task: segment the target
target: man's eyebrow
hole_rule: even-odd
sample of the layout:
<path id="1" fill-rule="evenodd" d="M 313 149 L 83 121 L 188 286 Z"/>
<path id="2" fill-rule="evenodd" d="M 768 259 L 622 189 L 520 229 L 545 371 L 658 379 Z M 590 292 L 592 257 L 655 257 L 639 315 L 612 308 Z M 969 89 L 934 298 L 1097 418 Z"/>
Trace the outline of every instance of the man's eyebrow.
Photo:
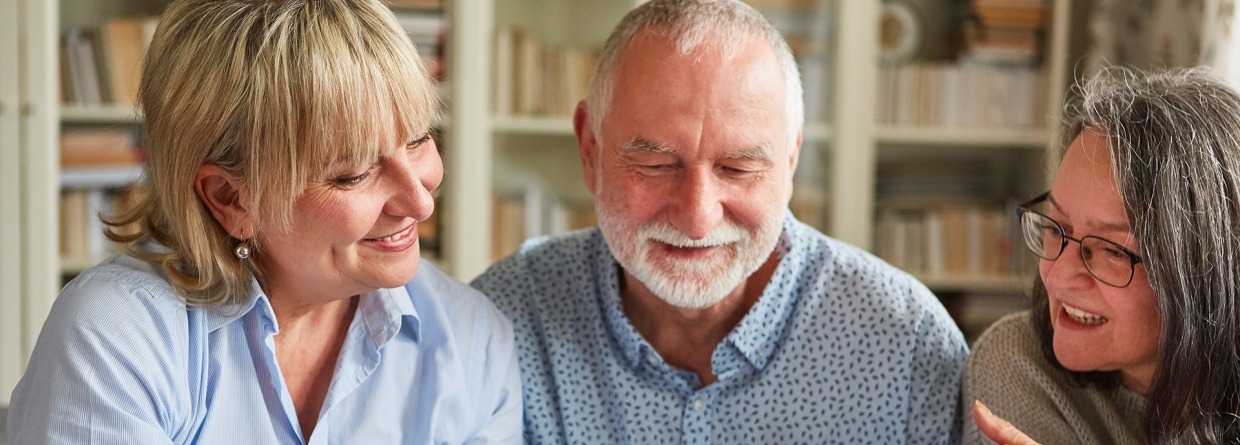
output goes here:
<path id="1" fill-rule="evenodd" d="M 636 135 L 635 137 L 622 146 L 626 151 L 633 152 L 659 154 L 666 154 L 675 153 L 679 150 L 669 145 L 655 142 Z"/>
<path id="2" fill-rule="evenodd" d="M 637 153 L 666 154 L 674 154 L 678 152 L 676 148 L 669 145 L 648 140 L 638 135 L 622 146 L 627 152 Z M 760 145 L 754 145 L 752 147 L 727 154 L 725 157 L 729 159 L 741 160 L 764 161 L 772 159 L 772 155 L 771 151 L 768 147 Z"/>
<path id="3" fill-rule="evenodd" d="M 739 160 L 762 161 L 767 161 L 773 158 L 771 151 L 767 146 L 755 145 L 756 146 L 727 154 L 725 158 Z"/>

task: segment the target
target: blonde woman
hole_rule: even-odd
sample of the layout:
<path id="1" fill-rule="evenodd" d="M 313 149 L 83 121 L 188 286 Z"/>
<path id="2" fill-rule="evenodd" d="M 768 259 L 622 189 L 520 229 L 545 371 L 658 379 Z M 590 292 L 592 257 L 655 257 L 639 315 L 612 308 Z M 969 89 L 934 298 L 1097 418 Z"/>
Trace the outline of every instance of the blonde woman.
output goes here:
<path id="1" fill-rule="evenodd" d="M 141 234 L 113 237 L 132 244 L 128 251 L 82 273 L 64 288 L 45 324 L 26 373 L 13 394 L 7 434 L 13 443 L 308 443 L 312 444 L 517 442 L 521 432 L 521 393 L 510 323 L 482 296 L 420 261 L 417 225 L 433 212 L 432 192 L 442 181 L 442 162 L 428 131 L 437 103 L 433 86 L 410 41 L 380 0 L 183 0 L 168 5 L 146 59 L 141 91 L 149 156 L 144 187 L 147 198 L 134 210 L 108 221 L 115 226 L 138 222 Z"/>

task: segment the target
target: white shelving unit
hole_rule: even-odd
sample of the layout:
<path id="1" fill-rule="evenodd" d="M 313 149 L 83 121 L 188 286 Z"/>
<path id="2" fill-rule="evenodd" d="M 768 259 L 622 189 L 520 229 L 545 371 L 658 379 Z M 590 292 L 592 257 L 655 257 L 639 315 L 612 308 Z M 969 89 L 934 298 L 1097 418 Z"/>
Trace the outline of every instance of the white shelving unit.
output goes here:
<path id="1" fill-rule="evenodd" d="M 826 0 L 833 3 L 833 19 L 827 89 L 831 98 L 825 120 L 806 122 L 805 145 L 822 150 L 825 216 L 822 229 L 834 237 L 869 249 L 874 237 L 875 192 L 877 162 L 891 151 L 930 156 L 946 147 L 957 152 L 967 150 L 995 156 L 1021 156 L 1053 162 L 1045 151 L 1059 139 L 1056 116 L 1048 117 L 1045 129 L 967 129 L 876 124 L 875 102 L 879 94 L 878 40 L 881 2 Z M 454 154 L 468 160 L 471 168 L 453 189 L 470 188 L 468 196 L 458 193 L 449 220 L 470 219 L 470 224 L 450 227 L 459 236 L 446 247 L 457 278 L 471 279 L 490 262 L 491 193 L 503 188 L 515 165 L 546 164 L 559 157 L 575 157 L 571 123 L 568 117 L 494 115 L 491 111 L 492 81 L 478 77 L 485 82 L 454 84 L 452 100 L 471 102 L 474 111 L 454 109 L 453 122 L 471 122 L 468 126 L 456 126 L 449 132 L 456 141 L 450 145 L 464 149 Z M 473 40 L 469 46 L 456 45 L 455 72 L 492 73 L 491 60 L 475 56 L 487 53 L 496 28 L 519 25 L 551 45 L 567 42 L 577 44 L 600 43 L 628 8 L 640 3 L 599 0 L 458 0 L 454 18 L 456 40 Z M 1067 79 L 1067 47 L 1070 0 L 1049 0 L 1045 66 L 1047 83 L 1046 110 L 1060 110 Z M 926 277 L 928 284 L 945 289 L 989 291 L 1021 288 L 1017 277 Z M 563 169 L 562 163 L 533 173 L 551 183 L 567 183 L 569 190 L 557 189 L 553 193 L 581 195 L 580 171 Z M 1035 166 L 1015 189 L 1035 189 L 1048 183 L 1041 166 Z M 478 174 L 490 169 L 491 175 Z"/>
<path id="2" fill-rule="evenodd" d="M 65 271 L 80 270 L 85 264 L 60 264 L 57 251 L 57 201 L 60 188 L 79 179 L 58 169 L 58 137 L 62 125 L 137 125 L 141 118 L 133 109 L 113 107 L 59 107 L 57 40 L 67 25 L 93 23 L 104 17 L 150 13 L 160 10 L 167 0 L 59 0 L 0 0 L 0 60 L 21 62 L 0 64 L 0 405 L 5 405 Z M 544 179 L 559 194 L 579 200 L 584 195 L 569 117 L 496 116 L 492 114 L 493 34 L 499 26 L 522 25 L 549 43 L 601 44 L 617 21 L 640 0 L 444 0 L 452 23 L 447 63 L 444 203 L 440 263 L 457 278 L 468 281 L 491 264 L 492 196 L 509 181 L 513 167 L 543 166 Z M 806 122 L 805 147 L 815 147 L 822 166 L 822 229 L 830 235 L 866 248 L 873 242 L 877 161 L 891 151 L 931 154 L 944 148 L 1014 153 L 1055 162 L 1045 150 L 1059 140 L 1059 127 L 1024 131 L 972 131 L 879 125 L 875 118 L 879 83 L 878 41 L 880 1 L 823 0 L 833 2 L 829 57 L 822 83 L 811 90 L 827 90 L 824 118 Z M 1059 110 L 1070 75 L 1068 49 L 1071 0 L 1050 0 L 1045 69 L 1049 70 L 1045 110 Z M 931 288 L 983 292 L 1021 289 L 1024 281 L 1011 277 L 925 277 Z M 1026 188 L 1045 187 L 1051 168 L 1029 168 Z M 117 174 L 132 178 L 133 171 Z"/>
<path id="3" fill-rule="evenodd" d="M 58 281 L 55 245 L 47 241 L 56 239 L 57 153 L 54 149 L 58 131 L 56 39 L 57 5 L 41 0 L 0 1 L 0 59 L 6 62 L 0 64 L 0 405 L 7 406 L 12 389 L 18 380 L 50 306 Z"/>

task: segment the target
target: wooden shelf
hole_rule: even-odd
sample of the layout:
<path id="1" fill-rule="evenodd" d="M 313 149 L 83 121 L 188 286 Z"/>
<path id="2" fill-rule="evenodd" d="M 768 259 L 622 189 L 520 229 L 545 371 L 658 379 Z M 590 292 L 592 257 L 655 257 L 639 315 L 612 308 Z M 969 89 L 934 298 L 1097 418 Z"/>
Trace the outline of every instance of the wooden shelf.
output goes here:
<path id="1" fill-rule="evenodd" d="M 1023 292 L 1032 282 L 1031 277 L 1014 275 L 1006 276 L 936 276 L 918 275 L 917 278 L 923 282 L 927 287 L 937 292 L 980 292 L 1013 293 Z"/>
<path id="2" fill-rule="evenodd" d="M 495 132 L 509 134 L 532 134 L 574 136 L 571 118 L 565 117 L 538 117 L 516 116 L 492 116 L 492 127 Z M 833 134 L 832 129 L 827 125 L 819 123 L 807 123 L 804 129 L 804 142 L 830 142 Z"/>
<path id="3" fill-rule="evenodd" d="M 881 144 L 913 144 L 927 146 L 946 146 L 987 147 L 1042 150 L 1046 148 L 1050 137 L 1046 129 L 976 129 L 935 127 L 879 126 L 876 131 L 877 142 Z"/>
<path id="4" fill-rule="evenodd" d="M 139 124 L 142 120 L 141 113 L 132 107 L 111 105 L 89 106 L 68 105 L 60 107 L 60 119 L 62 123 L 79 124 Z"/>
<path id="5" fill-rule="evenodd" d="M 142 165 L 132 165 L 130 166 L 102 167 L 68 168 L 62 169 L 60 173 L 60 183 L 62 188 L 120 188 L 139 181 L 144 171 Z"/>
<path id="6" fill-rule="evenodd" d="M 516 116 L 493 116 L 493 130 L 498 133 L 532 134 L 574 136 L 572 120 L 568 117 L 538 117 Z"/>

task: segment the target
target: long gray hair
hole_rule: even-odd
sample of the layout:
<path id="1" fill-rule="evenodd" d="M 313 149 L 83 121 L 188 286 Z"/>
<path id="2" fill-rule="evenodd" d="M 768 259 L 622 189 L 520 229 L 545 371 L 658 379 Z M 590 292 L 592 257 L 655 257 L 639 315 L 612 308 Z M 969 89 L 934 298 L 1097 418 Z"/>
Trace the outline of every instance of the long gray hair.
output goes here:
<path id="1" fill-rule="evenodd" d="M 1113 172 L 1163 319 L 1157 369 L 1149 388 L 1143 423 L 1149 443 L 1240 443 L 1240 310 L 1236 298 L 1240 286 L 1240 94 L 1202 67 L 1154 73 L 1142 73 L 1111 67 L 1079 86 L 1080 104 L 1069 109 L 1077 131 L 1097 131 L 1107 136 Z M 1040 280 L 1035 285 L 1033 320 L 1048 358 L 1058 365 L 1053 353 L 1047 294 Z M 1114 373 L 1072 373 L 1091 384 L 1115 384 Z"/>

